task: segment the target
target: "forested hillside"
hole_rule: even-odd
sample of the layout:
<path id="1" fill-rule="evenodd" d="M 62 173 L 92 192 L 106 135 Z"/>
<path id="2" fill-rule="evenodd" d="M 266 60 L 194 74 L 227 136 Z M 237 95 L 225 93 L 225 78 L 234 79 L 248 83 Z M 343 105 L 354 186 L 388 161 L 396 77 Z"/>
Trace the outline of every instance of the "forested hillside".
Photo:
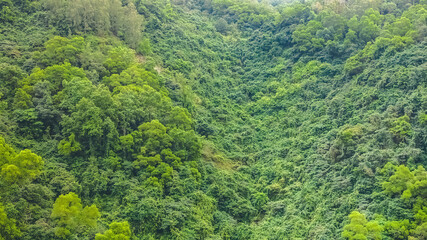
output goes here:
<path id="1" fill-rule="evenodd" d="M 93 239 L 97 240 L 164 239 L 278 239 L 376 239 L 427 240 L 427 55 L 427 0 L 313 0 L 307 1 L 257 0 L 0 0 L 0 239 Z"/>

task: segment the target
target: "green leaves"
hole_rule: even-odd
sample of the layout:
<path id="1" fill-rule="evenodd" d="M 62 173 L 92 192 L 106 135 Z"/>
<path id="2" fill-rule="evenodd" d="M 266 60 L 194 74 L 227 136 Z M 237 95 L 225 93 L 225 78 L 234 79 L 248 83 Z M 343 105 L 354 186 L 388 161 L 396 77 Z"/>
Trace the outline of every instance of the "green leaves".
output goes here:
<path id="1" fill-rule="evenodd" d="M 10 146 L 6 144 L 4 139 L 0 136 L 0 160 L 1 158 L 0 164 L 1 170 L 0 174 L 3 180 L 11 184 L 15 183 L 19 184 L 23 184 L 36 178 L 41 172 L 44 162 L 41 157 L 31 152 L 31 150 L 26 149 L 16 154 L 14 150 Z"/>
<path id="2" fill-rule="evenodd" d="M 62 224 L 67 225 L 74 227 L 78 223 L 78 219 L 80 216 L 82 210 L 82 206 L 81 201 L 75 193 L 71 192 L 65 195 L 60 195 L 55 202 L 52 211 L 51 218 L 57 219 L 58 224 Z"/>
<path id="3" fill-rule="evenodd" d="M 51 203 L 38 206 L 33 199 L 43 199 L 45 195 L 28 190 L 22 176 L 40 176 L 37 168 L 12 163 L 18 154 L 0 142 L 0 169 L 4 166 L 0 185 L 7 191 L 0 191 L 7 217 L 16 219 L 25 239 L 55 238 L 92 239 L 99 230 L 95 227 L 99 214 L 97 206 L 85 207 L 82 202 L 93 202 L 106 211 L 104 222 L 114 219 L 125 219 L 130 222 L 113 222 L 105 232 L 96 235 L 96 239 L 130 239 L 132 228 L 134 238 L 150 239 L 339 239 L 347 210 L 358 207 L 369 213 L 378 212 L 393 222 L 381 221 L 386 230 L 382 232 L 379 224 L 353 215 L 344 235 L 351 239 L 378 239 L 378 232 L 391 239 L 423 238 L 425 234 L 425 170 L 412 168 L 425 162 L 425 85 L 424 62 L 425 8 L 416 5 L 400 17 L 408 2 L 318 2 L 287 4 L 273 8 L 269 4 L 278 4 L 284 1 L 220 0 L 173 1 L 167 0 L 78 0 L 4 1 L 4 5 L 24 5 L 46 3 L 44 10 L 24 18 L 16 7 L 16 27 L 6 23 L 1 28 L 0 60 L 21 66 L 23 70 L 4 65 L 0 66 L 0 92 L 1 98 L 0 131 L 18 147 L 30 147 L 44 158 L 49 169 L 37 179 L 37 184 L 59 196 L 49 221 Z M 378 176 L 378 171 L 387 161 L 409 164 L 407 169 L 389 168 L 387 177 Z M 215 146 L 201 154 L 200 132 Z M 147 18 L 146 30 L 141 31 L 141 18 L 136 9 Z M 55 29 L 39 21 L 47 16 Z M 44 39 L 55 34 L 71 37 L 54 37 L 43 45 Z M 137 52 L 150 56 L 137 55 L 125 45 L 137 47 Z M 37 162 L 29 153 L 21 158 Z M 384 194 L 376 179 L 384 181 Z M 410 119 L 393 118 L 407 113 Z"/>
<path id="4" fill-rule="evenodd" d="M 254 26 L 258 26 L 262 23 L 269 20 L 274 19 L 278 15 L 276 11 L 267 4 L 242 0 L 235 1 L 227 0 L 212 0 L 212 7 L 216 10 L 214 11 L 223 12 L 232 16 L 237 16 L 234 21 L 238 21 L 242 23 L 246 23 L 245 22 L 253 24 Z"/>
<path id="5" fill-rule="evenodd" d="M 364 15 L 361 19 L 358 27 L 359 31 L 359 36 L 361 40 L 367 43 L 367 42 L 375 40 L 375 38 L 379 35 L 380 27 L 374 22 L 377 22 L 373 20 L 369 17 L 365 16 Z M 378 15 L 380 14 L 377 11 Z"/>
<path id="6" fill-rule="evenodd" d="M 132 133 L 135 145 L 133 148 L 139 149 L 137 160 L 133 162 L 134 169 L 141 170 L 144 166 L 146 171 L 150 173 L 151 180 L 148 182 L 164 184 L 171 181 L 174 170 L 178 170 L 182 163 L 182 161 L 195 161 L 200 155 L 200 150 L 201 146 L 199 141 L 193 130 L 189 131 L 185 131 L 181 129 L 173 128 L 170 130 L 157 120 L 155 120 L 143 124 L 138 128 L 139 130 Z M 196 176 L 200 175 L 200 174 L 195 167 L 193 171 Z M 181 126 L 178 121 L 176 126 Z"/>
<path id="7" fill-rule="evenodd" d="M 423 113 L 419 115 L 419 122 L 424 125 L 427 125 L 427 114 Z"/>
<path id="8" fill-rule="evenodd" d="M 395 167 L 395 173 L 386 181 L 382 183 L 383 188 L 386 193 L 395 194 L 401 194 L 401 199 L 407 199 L 418 196 L 423 198 L 427 197 L 427 172 L 423 166 L 418 166 L 418 168 L 411 172 L 408 167 L 401 165 L 399 167 Z"/>
<path id="9" fill-rule="evenodd" d="M 3 165 L 1 173 L 5 180 L 9 182 L 17 182 L 22 183 L 27 180 L 31 180 L 37 177 L 41 173 L 41 169 L 44 163 L 41 157 L 31 152 L 32 151 L 27 149 L 22 151 L 18 154 L 7 164 Z"/>
<path id="10" fill-rule="evenodd" d="M 347 59 L 344 67 L 344 71 L 351 76 L 359 74 L 363 71 L 367 63 L 378 58 L 381 54 L 386 53 L 391 53 L 395 52 L 400 51 L 405 47 L 413 43 L 415 41 L 409 36 L 403 36 L 405 37 L 397 36 L 390 37 L 380 37 L 376 38 L 374 42 L 368 42 L 364 49 L 358 52 L 353 56 Z"/>
<path id="11" fill-rule="evenodd" d="M 405 166 L 404 165 L 400 165 L 400 166 L 396 168 L 394 175 L 390 177 L 388 181 L 383 182 L 382 185 L 386 193 L 395 194 L 401 194 L 408 188 L 408 184 L 412 181 L 414 177 L 410 170 Z"/>
<path id="12" fill-rule="evenodd" d="M 322 23 L 314 20 L 313 20 L 306 25 L 299 25 L 297 29 L 292 33 L 293 42 L 294 42 L 300 51 L 305 52 L 311 50 L 309 51 L 314 51 L 319 48 L 323 47 L 324 41 L 325 43 L 324 39 L 318 38 L 315 37 L 317 31 L 321 30 L 323 28 Z"/>
<path id="13" fill-rule="evenodd" d="M 410 221 L 409 219 L 405 219 L 398 221 L 390 221 L 385 224 L 386 233 L 394 239 L 408 239 L 408 237 L 416 239 L 426 233 L 425 229 L 427 218 L 426 198 L 427 196 L 427 172 L 423 166 L 419 166 L 411 172 L 408 167 L 401 165 L 398 167 L 388 163 L 381 172 L 386 173 L 394 167 L 395 171 L 393 175 L 389 177 L 388 181 L 383 182 L 382 185 L 385 193 L 392 194 L 396 194 L 400 195 L 400 198 L 404 200 L 407 205 L 412 206 L 415 221 Z"/>
<path id="14" fill-rule="evenodd" d="M 392 237 L 392 239 L 400 239 L 405 240 L 403 239 L 408 239 L 409 233 L 410 235 L 410 230 L 412 227 L 408 219 L 404 219 L 406 220 L 398 221 L 389 221 L 385 223 L 384 229 L 388 236 Z"/>
<path id="15" fill-rule="evenodd" d="M 5 98 L 9 100 L 11 100 L 18 84 L 18 82 L 26 76 L 24 72 L 20 67 L 13 65 L 12 65 L 5 63 L 1 63 L 0 66 L 0 93 L 1 97 L 0 98 Z"/>
<path id="16" fill-rule="evenodd" d="M 16 12 L 15 12 L 13 4 L 11 0 L 1 0 L 0 3 L 0 20 L 3 22 L 13 22 L 16 18 Z"/>
<path id="17" fill-rule="evenodd" d="M 17 228 L 15 220 L 8 218 L 7 214 L 3 205 L 0 202 L 0 239 L 12 239 L 20 236 L 21 235 L 21 231 Z"/>
<path id="18" fill-rule="evenodd" d="M 407 115 L 403 115 L 405 116 L 400 117 L 393 122 L 391 127 L 390 130 L 395 136 L 399 141 L 403 140 L 408 136 L 411 134 L 411 125 L 409 122 L 409 118 Z"/>
<path id="19" fill-rule="evenodd" d="M 342 234 L 342 238 L 343 237 L 350 240 L 365 240 L 372 239 L 374 240 L 381 239 L 381 233 L 384 229 L 375 221 L 367 221 L 365 216 L 357 211 L 353 211 L 349 216 L 350 222 L 349 224 L 344 226 L 344 230 Z"/>
<path id="20" fill-rule="evenodd" d="M 389 27 L 389 31 L 394 35 L 404 36 L 413 28 L 411 22 L 408 18 L 404 17 L 401 17 L 401 18 L 392 23 Z"/>
<path id="21" fill-rule="evenodd" d="M 9 162 L 16 154 L 15 150 L 9 145 L 6 142 L 4 138 L 0 136 L 0 166 Z"/>
<path id="22" fill-rule="evenodd" d="M 105 82 L 112 90 L 117 87 L 124 86 L 132 85 L 141 86 L 148 85 L 153 88 L 162 93 L 167 94 L 167 90 L 162 87 L 157 75 L 152 72 L 146 70 L 137 65 L 132 65 L 134 66 L 129 66 L 123 71 L 119 74 L 114 74 L 109 77 L 104 78 L 103 82 Z M 111 70 L 116 71 L 115 68 Z M 107 60 L 106 64 L 108 62 L 108 58 Z M 116 60 L 116 64 L 118 64 L 117 62 Z M 108 67 L 109 68 L 112 66 Z"/>
<path id="23" fill-rule="evenodd" d="M 261 210 L 262 208 L 268 201 L 269 200 L 267 195 L 266 194 L 261 192 L 256 192 L 258 193 L 253 194 L 251 198 L 252 198 L 251 200 L 252 204 L 256 209 Z"/>
<path id="24" fill-rule="evenodd" d="M 68 62 L 74 65 L 78 64 L 78 55 L 82 53 L 85 47 L 84 38 L 79 36 L 78 37 L 68 38 L 57 36 L 56 36 L 45 43 L 45 51 L 36 56 L 36 60 L 43 66 L 51 66 L 57 64 L 62 64 Z"/>
<path id="25" fill-rule="evenodd" d="M 142 135 L 142 141 L 144 142 L 143 147 L 144 148 L 140 151 L 144 154 L 145 153 L 149 155 L 154 155 L 161 152 L 161 150 L 170 147 L 172 139 L 166 132 L 166 127 L 157 120 L 153 120 L 153 121 L 143 124 L 138 128 Z"/>
<path id="26" fill-rule="evenodd" d="M 110 229 L 106 231 L 102 234 L 98 233 L 95 237 L 95 240 L 129 240 L 131 236 L 131 232 L 129 223 L 126 221 L 122 221 L 124 222 L 113 222 L 109 225 Z"/>
<path id="27" fill-rule="evenodd" d="M 67 238 L 73 235 L 77 235 L 91 228 L 96 227 L 98 218 L 101 216 L 98 209 L 95 205 L 87 206 L 83 208 L 80 198 L 75 193 L 71 192 L 65 195 L 60 195 L 56 200 L 53 206 L 51 217 L 56 223 L 57 226 L 55 232 L 55 236 L 62 238 Z"/>
<path id="28" fill-rule="evenodd" d="M 75 140 L 75 136 L 74 133 L 69 136 L 68 141 L 65 139 L 61 140 L 58 146 L 58 149 L 59 153 L 60 153 L 67 156 L 74 152 L 77 152 L 81 150 L 81 148 L 80 143 L 79 143 Z"/>
<path id="29" fill-rule="evenodd" d="M 135 60 L 134 55 L 135 57 L 135 52 L 132 50 L 128 48 L 124 47 L 117 47 L 112 49 L 111 49 L 108 54 L 108 58 L 105 60 L 104 65 L 108 71 L 112 74 L 119 74 L 124 70 L 131 66 L 134 62 Z"/>
<path id="30" fill-rule="evenodd" d="M 133 47 L 136 47 L 141 35 L 143 19 L 137 12 L 133 3 L 129 3 L 123 6 L 121 1 L 117 0 L 108 1 L 106 0 L 92 1 L 88 0 L 74 1 L 69 1 L 63 0 L 59 1 L 55 0 L 46 0 L 44 3 L 45 7 L 48 11 L 47 17 L 64 33 L 68 34 L 67 30 L 74 34 L 89 33 L 94 33 L 102 36 L 111 33 L 121 38 Z"/>

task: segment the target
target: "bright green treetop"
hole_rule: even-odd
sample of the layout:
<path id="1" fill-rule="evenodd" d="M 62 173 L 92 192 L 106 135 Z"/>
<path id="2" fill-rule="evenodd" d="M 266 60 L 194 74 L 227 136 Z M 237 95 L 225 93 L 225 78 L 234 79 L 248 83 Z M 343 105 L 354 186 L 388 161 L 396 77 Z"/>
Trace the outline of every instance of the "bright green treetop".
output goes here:
<path id="1" fill-rule="evenodd" d="M 95 205 L 87 206 L 83 208 L 80 198 L 75 193 L 71 192 L 65 195 L 60 195 L 56 200 L 53 206 L 51 217 L 53 219 L 56 221 L 57 227 L 55 232 L 56 236 L 63 238 L 67 237 L 74 234 L 77 234 L 84 231 L 88 228 L 92 228 L 96 227 L 98 218 L 100 217 L 100 213 L 98 209 Z"/>
<path id="2" fill-rule="evenodd" d="M 129 223 L 126 221 L 122 221 L 124 222 L 113 222 L 109 225 L 110 229 L 106 231 L 102 234 L 98 233 L 95 237 L 95 240 L 129 240 L 131 236 L 131 232 Z"/>
<path id="3" fill-rule="evenodd" d="M 381 233 L 383 229 L 377 222 L 373 221 L 368 222 L 365 216 L 357 211 L 353 211 L 349 216 L 350 220 L 350 224 L 346 225 L 342 234 L 343 237 L 350 240 L 356 240 L 381 239 Z"/>

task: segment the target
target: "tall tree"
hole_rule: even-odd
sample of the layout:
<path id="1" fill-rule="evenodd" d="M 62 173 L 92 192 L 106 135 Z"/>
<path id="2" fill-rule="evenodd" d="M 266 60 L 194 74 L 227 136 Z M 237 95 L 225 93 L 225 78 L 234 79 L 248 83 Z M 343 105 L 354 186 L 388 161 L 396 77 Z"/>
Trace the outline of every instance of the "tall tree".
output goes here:
<path id="1" fill-rule="evenodd" d="M 60 195 L 56 200 L 53 206 L 51 217 L 55 222 L 57 227 L 56 226 L 55 232 L 56 236 L 63 238 L 73 236 L 78 236 L 89 229 L 96 227 L 98 218 L 101 216 L 98 209 L 95 205 L 87 206 L 83 208 L 80 198 L 75 193 L 71 192 L 65 195 Z"/>

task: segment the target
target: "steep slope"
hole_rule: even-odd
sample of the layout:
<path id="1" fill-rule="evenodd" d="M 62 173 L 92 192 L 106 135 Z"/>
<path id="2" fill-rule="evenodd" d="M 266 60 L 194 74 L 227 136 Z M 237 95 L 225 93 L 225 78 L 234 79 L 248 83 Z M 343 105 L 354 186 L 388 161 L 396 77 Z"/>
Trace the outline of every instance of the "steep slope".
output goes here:
<path id="1" fill-rule="evenodd" d="M 0 119 L 0 238 L 11 239 L 346 239 L 422 239 L 426 238 L 427 128 L 427 42 L 427 5 L 421 1 L 382 1 L 286 3 L 282 1 L 218 0 L 169 1 L 70 0 L 16 1 L 2 0 L 0 4 L 0 45 Z"/>
<path id="2" fill-rule="evenodd" d="M 309 7 L 297 4 L 279 10 L 283 15 L 273 23 L 257 24 L 240 24 L 240 17 L 225 11 L 213 3 L 213 10 L 204 4 L 200 9 L 202 13 L 194 14 L 194 8 L 185 12 L 191 15 L 206 15 L 205 19 L 191 17 L 196 23 L 186 25 L 180 22 L 179 26 L 193 26 L 191 33 L 199 31 L 203 37 L 208 30 L 198 29 L 210 21 L 209 11 L 218 18 L 216 25 L 224 18 L 228 20 L 227 32 L 216 28 L 223 38 L 208 38 L 225 47 L 216 57 L 205 58 L 203 53 L 213 48 L 208 44 L 198 44 L 190 49 L 187 44 L 196 38 L 192 34 L 180 35 L 180 30 L 170 29 L 172 33 L 164 34 L 163 29 L 156 32 L 153 43 L 174 40 L 173 55 L 164 48 L 156 51 L 165 59 L 165 65 L 175 67 L 170 61 L 176 57 L 185 60 L 191 71 L 187 76 L 201 100 L 194 111 L 198 131 L 212 141 L 233 160 L 245 163 L 237 170 L 251 177 L 255 189 L 249 198 L 255 210 L 248 209 L 244 204 L 233 205 L 226 201 L 218 201 L 219 209 L 242 208 L 235 213 L 225 210 L 237 219 L 241 216 L 252 223 L 247 235 L 239 238 L 268 239 L 335 239 L 340 237 L 348 215 L 355 210 L 361 211 L 368 217 L 377 219 L 383 227 L 383 237 L 395 239 L 399 235 L 405 238 L 410 234 L 410 228 L 403 219 L 421 223 L 415 216 L 425 195 L 413 196 L 412 203 L 392 197 L 387 189 L 383 192 L 382 184 L 393 174 L 380 169 L 385 166 L 405 164 L 413 169 L 426 164 L 426 128 L 424 119 L 426 108 L 426 84 L 425 23 L 425 11 L 421 4 L 405 10 L 388 9 L 391 4 L 377 3 L 381 12 L 355 4 L 347 11 L 337 14 L 329 9 L 315 13 Z M 195 51 L 200 54 L 186 54 Z"/>

